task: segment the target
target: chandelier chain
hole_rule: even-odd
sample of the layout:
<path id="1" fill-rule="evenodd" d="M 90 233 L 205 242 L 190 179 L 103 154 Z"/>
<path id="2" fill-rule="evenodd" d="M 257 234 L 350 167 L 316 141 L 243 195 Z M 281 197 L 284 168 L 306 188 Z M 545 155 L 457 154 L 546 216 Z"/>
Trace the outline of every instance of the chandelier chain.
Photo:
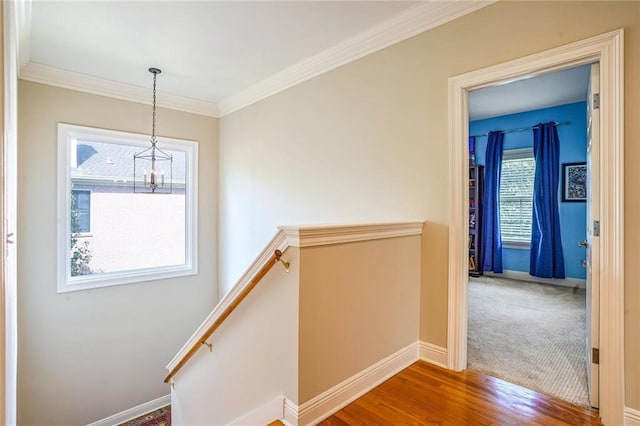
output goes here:
<path id="1" fill-rule="evenodd" d="M 152 143 L 155 147 L 156 139 L 155 135 L 156 119 L 156 83 L 157 73 L 153 73 L 153 98 L 152 119 Z"/>
<path id="2" fill-rule="evenodd" d="M 170 194 L 172 193 L 173 159 L 173 155 L 165 152 L 157 147 L 156 129 L 157 115 L 157 75 L 162 72 L 159 68 L 152 67 L 147 70 L 153 74 L 152 123 L 152 131 L 150 141 L 151 146 L 133 155 L 134 162 L 133 167 L 134 176 L 133 185 L 134 193 L 144 192 Z"/>

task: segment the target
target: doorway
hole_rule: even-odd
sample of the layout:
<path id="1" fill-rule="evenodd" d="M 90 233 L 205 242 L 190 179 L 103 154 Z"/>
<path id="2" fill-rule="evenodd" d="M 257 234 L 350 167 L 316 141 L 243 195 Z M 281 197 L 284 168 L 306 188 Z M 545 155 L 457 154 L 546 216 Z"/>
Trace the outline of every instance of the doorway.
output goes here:
<path id="1" fill-rule="evenodd" d="M 598 308 L 586 304 L 587 212 L 591 203 L 586 200 L 587 182 L 598 183 L 591 179 L 583 180 L 587 168 L 587 128 L 590 98 L 597 96 L 589 94 L 592 67 L 597 74 L 598 64 L 588 64 L 472 91 L 468 94 L 469 113 L 469 174 L 470 192 L 469 211 L 470 241 L 477 242 L 469 250 L 470 259 L 482 259 L 484 251 L 491 252 L 491 237 L 484 236 L 482 232 L 494 233 L 499 229 L 501 267 L 490 261 L 470 271 L 468 287 L 468 367 L 530 389 L 585 407 L 597 407 L 597 373 L 587 377 L 588 362 L 585 342 L 592 315 L 597 318 Z M 554 264 L 560 262 L 562 271 L 531 271 L 533 199 L 538 160 L 534 156 L 534 131 L 540 134 L 539 123 L 552 123 L 549 129 L 557 134 L 555 172 L 556 196 L 552 200 L 560 222 L 556 232 L 549 232 L 549 239 L 558 238 L 562 253 L 555 256 Z M 490 144 L 498 141 L 488 135 L 492 130 L 502 135 L 499 168 L 499 206 L 487 204 L 473 195 L 486 185 L 488 189 L 497 180 L 483 179 L 482 172 L 495 168 L 486 164 Z M 501 226 L 493 230 L 483 219 L 495 212 Z M 561 172 L 566 170 L 571 172 L 566 183 Z"/>
<path id="2" fill-rule="evenodd" d="M 600 110 L 602 118 L 599 134 L 600 162 L 600 231 L 599 266 L 601 281 L 608 284 L 601 287 L 599 327 L 600 331 L 600 415 L 605 424 L 619 424 L 623 423 L 624 403 L 623 372 L 623 308 L 624 304 L 623 259 L 623 170 L 622 163 L 623 133 L 622 118 L 623 106 L 622 43 L 623 31 L 619 30 L 503 64 L 451 78 L 449 82 L 450 134 L 450 207 L 449 254 L 448 367 L 458 371 L 467 367 L 467 328 L 468 218 L 465 206 L 468 201 L 468 155 L 460 142 L 468 139 L 467 93 L 472 90 L 598 61 L 602 70 L 600 78 Z"/>

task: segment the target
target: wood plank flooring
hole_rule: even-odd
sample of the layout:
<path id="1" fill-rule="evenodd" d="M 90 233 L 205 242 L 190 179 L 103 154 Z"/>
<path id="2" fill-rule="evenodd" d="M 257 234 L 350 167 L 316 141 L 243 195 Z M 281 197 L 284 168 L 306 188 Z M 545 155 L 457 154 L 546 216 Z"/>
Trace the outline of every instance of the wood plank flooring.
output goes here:
<path id="1" fill-rule="evenodd" d="M 319 424 L 324 426 L 365 425 L 447 425 L 455 426 L 474 425 L 543 425 L 547 426 L 564 425 L 601 425 L 597 411 L 575 406 L 561 400 L 473 371 L 453 372 L 422 361 L 418 361 Z"/>

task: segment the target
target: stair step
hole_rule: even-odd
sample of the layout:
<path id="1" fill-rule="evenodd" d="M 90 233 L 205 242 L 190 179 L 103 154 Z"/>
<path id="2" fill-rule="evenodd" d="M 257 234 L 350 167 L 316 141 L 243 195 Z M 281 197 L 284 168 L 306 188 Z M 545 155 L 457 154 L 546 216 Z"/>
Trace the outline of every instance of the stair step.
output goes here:
<path id="1" fill-rule="evenodd" d="M 280 420 L 274 420 L 274 421 L 268 424 L 267 426 L 284 426 L 284 422 L 283 424 Z"/>

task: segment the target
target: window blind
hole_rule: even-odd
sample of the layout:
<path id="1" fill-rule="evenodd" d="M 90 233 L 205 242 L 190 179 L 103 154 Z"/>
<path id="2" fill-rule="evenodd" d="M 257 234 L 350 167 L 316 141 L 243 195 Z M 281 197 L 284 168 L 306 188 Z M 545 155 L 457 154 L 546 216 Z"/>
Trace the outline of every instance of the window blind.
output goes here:
<path id="1" fill-rule="evenodd" d="M 503 159 L 500 186 L 500 215 L 502 240 L 506 242 L 530 243 L 532 224 L 532 205 L 535 162 L 531 148 L 524 150 L 517 150 L 505 151 Z"/>

